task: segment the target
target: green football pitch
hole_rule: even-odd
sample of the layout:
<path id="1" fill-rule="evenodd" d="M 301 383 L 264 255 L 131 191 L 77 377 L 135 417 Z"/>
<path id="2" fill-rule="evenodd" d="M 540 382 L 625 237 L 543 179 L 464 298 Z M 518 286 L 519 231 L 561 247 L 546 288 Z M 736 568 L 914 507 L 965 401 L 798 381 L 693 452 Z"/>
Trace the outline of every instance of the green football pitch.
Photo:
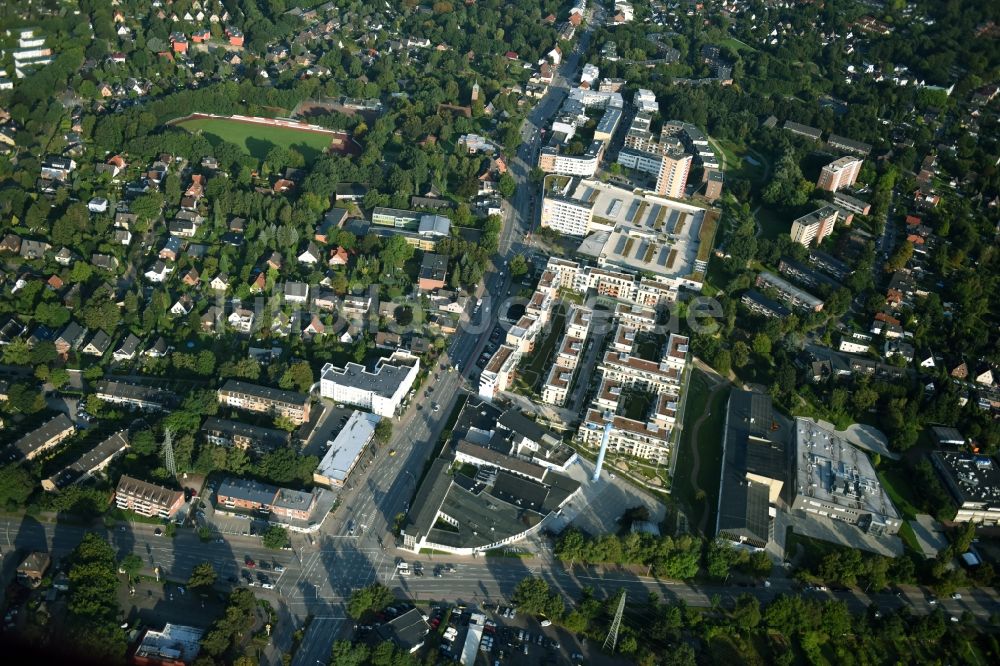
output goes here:
<path id="1" fill-rule="evenodd" d="M 332 141 L 339 143 L 337 135 L 279 126 L 273 126 L 224 118 L 192 118 L 175 123 L 193 133 L 200 132 L 212 143 L 224 141 L 237 145 L 255 158 L 264 159 L 271 148 L 277 146 L 293 149 L 302 154 L 307 162 L 312 162 L 331 146 Z"/>

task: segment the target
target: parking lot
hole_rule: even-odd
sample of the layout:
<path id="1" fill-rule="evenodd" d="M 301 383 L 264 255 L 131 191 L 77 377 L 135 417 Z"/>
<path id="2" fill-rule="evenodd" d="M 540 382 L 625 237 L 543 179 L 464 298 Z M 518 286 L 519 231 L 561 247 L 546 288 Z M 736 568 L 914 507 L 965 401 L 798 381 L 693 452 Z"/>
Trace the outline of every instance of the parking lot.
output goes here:
<path id="1" fill-rule="evenodd" d="M 148 580 L 140 580 L 133 583 L 134 594 L 130 593 L 129 586 L 124 584 L 119 587 L 119 604 L 125 619 L 133 627 L 138 621 L 147 626 L 161 626 L 167 622 L 198 626 L 208 626 L 224 611 L 224 596 L 213 590 L 190 590 L 187 586 Z"/>
<path id="2" fill-rule="evenodd" d="M 567 631 L 554 625 L 542 626 L 540 619 L 518 612 L 511 606 L 493 605 L 480 609 L 470 607 L 441 605 L 421 610 L 432 628 L 426 644 L 432 646 L 436 643 L 442 658 L 459 661 L 468 635 L 474 614 L 481 613 L 486 617 L 476 663 L 492 665 L 500 663 L 548 666 L 568 666 L 582 664 L 620 664 L 620 660 L 609 657 Z M 376 616 L 375 623 L 388 622 L 413 606 L 398 603 Z M 375 625 L 358 627 L 359 637 L 363 638 L 373 630 Z"/>

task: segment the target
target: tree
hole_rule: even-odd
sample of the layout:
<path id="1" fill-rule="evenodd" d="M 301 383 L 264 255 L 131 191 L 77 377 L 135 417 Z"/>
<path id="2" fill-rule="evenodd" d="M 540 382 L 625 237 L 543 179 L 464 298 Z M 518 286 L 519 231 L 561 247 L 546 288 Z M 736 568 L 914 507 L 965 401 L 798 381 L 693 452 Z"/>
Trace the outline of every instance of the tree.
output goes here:
<path id="1" fill-rule="evenodd" d="M 562 599 L 557 595 L 550 595 L 550 587 L 544 580 L 534 577 L 529 577 L 521 580 L 515 588 L 512 599 L 517 606 L 528 613 L 546 615 L 551 613 L 558 618 L 561 614 Z"/>
<path id="2" fill-rule="evenodd" d="M 288 545 L 289 542 L 288 533 L 286 529 L 276 525 L 272 525 L 262 534 L 262 542 L 265 547 L 272 549 L 281 549 Z"/>
<path id="3" fill-rule="evenodd" d="M 307 361 L 300 361 L 289 366 L 279 381 L 279 386 L 285 390 L 296 389 L 305 392 L 309 390 L 314 382 L 314 377 L 312 369 L 310 365 Z"/>
<path id="4" fill-rule="evenodd" d="M 731 352 L 732 365 L 737 368 L 744 368 L 749 361 L 749 348 L 742 340 L 738 340 L 733 345 Z"/>
<path id="5" fill-rule="evenodd" d="M 193 588 L 204 587 L 210 587 L 215 583 L 217 576 L 216 572 L 213 566 L 210 562 L 206 561 L 199 564 L 194 567 L 188 582 L 189 587 Z"/>
<path id="6" fill-rule="evenodd" d="M 387 587 L 379 583 L 375 583 L 366 587 L 355 590 L 348 601 L 347 609 L 348 615 L 354 619 L 360 619 L 370 612 L 376 612 L 386 607 L 393 599 L 392 593 Z"/>
<path id="7" fill-rule="evenodd" d="M 770 338 L 764 333 L 757 333 L 754 337 L 752 343 L 754 353 L 764 356 L 771 354 L 772 344 Z"/>
<path id="8" fill-rule="evenodd" d="M 136 576 L 136 574 L 143 568 L 143 562 L 142 558 L 134 553 L 128 553 L 119 563 L 119 570 L 126 574 L 130 580 Z"/>
<path id="9" fill-rule="evenodd" d="M 374 435 L 375 441 L 380 444 L 384 444 L 391 440 L 393 429 L 393 424 L 391 420 L 383 417 L 376 426 Z"/>
<path id="10" fill-rule="evenodd" d="M 511 276 L 514 278 L 519 278 L 527 273 L 528 269 L 528 264 L 524 255 L 518 254 L 511 259 L 509 267 Z"/>
<path id="11" fill-rule="evenodd" d="M 363 643 L 355 644 L 348 640 L 336 640 L 332 649 L 332 659 L 331 664 L 338 666 L 362 666 L 367 663 L 370 655 L 370 648 Z"/>
<path id="12" fill-rule="evenodd" d="M 912 257 L 914 250 L 914 246 L 912 242 L 907 240 L 894 252 L 885 264 L 885 270 L 888 272 L 895 272 L 906 266 Z"/>
<path id="13" fill-rule="evenodd" d="M 91 532 L 85 535 L 70 557 L 72 563 L 69 570 L 70 590 L 67 604 L 69 628 L 68 639 L 81 652 L 106 663 L 119 663 L 124 660 L 126 645 L 125 635 L 119 624 L 119 609 L 117 601 L 118 580 L 114 550 L 99 534 Z"/>
<path id="14" fill-rule="evenodd" d="M 36 482 L 28 471 L 18 464 L 11 464 L 0 467 L 0 505 L 8 510 L 13 511 L 24 505 L 32 493 Z"/>
<path id="15" fill-rule="evenodd" d="M 744 593 L 737 598 L 735 607 L 732 613 L 734 623 L 745 633 L 748 634 L 758 627 L 762 619 L 759 600 L 755 597 L 749 594 Z"/>
<path id="16" fill-rule="evenodd" d="M 503 197 L 508 199 L 513 196 L 516 190 L 516 182 L 513 177 L 508 173 L 504 173 L 500 178 L 498 184 L 498 190 Z"/>
<path id="17" fill-rule="evenodd" d="M 10 386 L 8 393 L 8 397 L 7 404 L 12 411 L 27 414 L 33 414 L 38 412 L 45 408 L 45 399 L 43 394 L 35 387 L 26 383 L 17 383 Z"/>

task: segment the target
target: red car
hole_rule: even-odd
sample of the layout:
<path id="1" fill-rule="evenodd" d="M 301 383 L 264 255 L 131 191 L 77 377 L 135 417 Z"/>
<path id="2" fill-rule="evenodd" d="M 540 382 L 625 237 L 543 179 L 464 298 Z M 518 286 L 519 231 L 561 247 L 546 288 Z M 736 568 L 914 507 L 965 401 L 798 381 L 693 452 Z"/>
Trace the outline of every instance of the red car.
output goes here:
<path id="1" fill-rule="evenodd" d="M 248 556 L 246 557 L 245 558 L 245 565 L 249 568 L 255 568 L 256 564 L 254 560 Z"/>

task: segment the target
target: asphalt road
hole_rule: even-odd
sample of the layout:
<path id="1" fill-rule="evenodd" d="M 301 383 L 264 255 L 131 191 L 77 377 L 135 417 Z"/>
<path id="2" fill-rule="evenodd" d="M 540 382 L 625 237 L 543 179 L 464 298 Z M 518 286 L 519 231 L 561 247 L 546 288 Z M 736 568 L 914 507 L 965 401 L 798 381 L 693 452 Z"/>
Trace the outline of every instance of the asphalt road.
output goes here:
<path id="1" fill-rule="evenodd" d="M 352 590 L 378 580 L 401 594 L 422 601 L 448 601 L 480 604 L 508 600 L 519 581 L 530 575 L 540 576 L 571 599 L 578 598 L 584 586 L 593 588 L 599 596 L 612 595 L 625 588 L 633 599 L 644 599 L 652 591 L 665 601 L 683 600 L 693 606 L 710 606 L 716 594 L 724 604 L 747 592 L 766 603 L 779 594 L 796 593 L 844 600 L 852 612 L 861 612 L 873 603 L 883 611 L 908 605 L 915 613 L 927 613 L 939 606 L 948 614 L 958 617 L 967 612 L 982 620 L 1000 611 L 1000 601 L 980 589 L 962 590 L 961 599 L 943 598 L 934 606 L 923 589 L 904 585 L 901 596 L 891 593 L 866 594 L 860 591 L 801 591 L 792 580 L 774 575 L 770 587 L 745 587 L 663 580 L 622 569 L 578 566 L 567 568 L 544 550 L 537 558 L 474 558 L 416 555 L 369 546 L 362 537 L 317 536 L 313 547 L 279 552 L 262 547 L 258 538 L 231 535 L 222 543 L 202 543 L 191 530 L 181 529 L 175 538 L 153 535 L 153 525 L 129 524 L 124 532 L 9 518 L 0 521 L 0 540 L 5 558 L 15 550 L 47 550 L 56 558 L 66 557 L 88 530 L 104 534 L 121 555 L 134 551 L 145 559 L 147 574 L 157 565 L 165 579 L 184 582 L 195 565 L 208 560 L 213 563 L 223 583 L 229 576 L 265 573 L 276 586 L 272 591 L 256 587 L 254 592 L 275 602 L 283 614 L 303 619 L 308 614 L 330 621 L 346 621 L 342 604 Z M 394 569 L 397 555 L 423 565 L 424 576 L 399 576 Z M 330 642 L 314 641 L 317 655 L 327 656 L 335 635 L 326 632 Z M 435 574 L 437 568 L 447 563 L 455 567 L 454 573 Z M 258 565 L 252 571 L 243 564 L 248 556 Z M 280 574 L 273 570 L 274 562 L 285 568 Z M 272 568 L 263 570 L 263 562 Z"/>

